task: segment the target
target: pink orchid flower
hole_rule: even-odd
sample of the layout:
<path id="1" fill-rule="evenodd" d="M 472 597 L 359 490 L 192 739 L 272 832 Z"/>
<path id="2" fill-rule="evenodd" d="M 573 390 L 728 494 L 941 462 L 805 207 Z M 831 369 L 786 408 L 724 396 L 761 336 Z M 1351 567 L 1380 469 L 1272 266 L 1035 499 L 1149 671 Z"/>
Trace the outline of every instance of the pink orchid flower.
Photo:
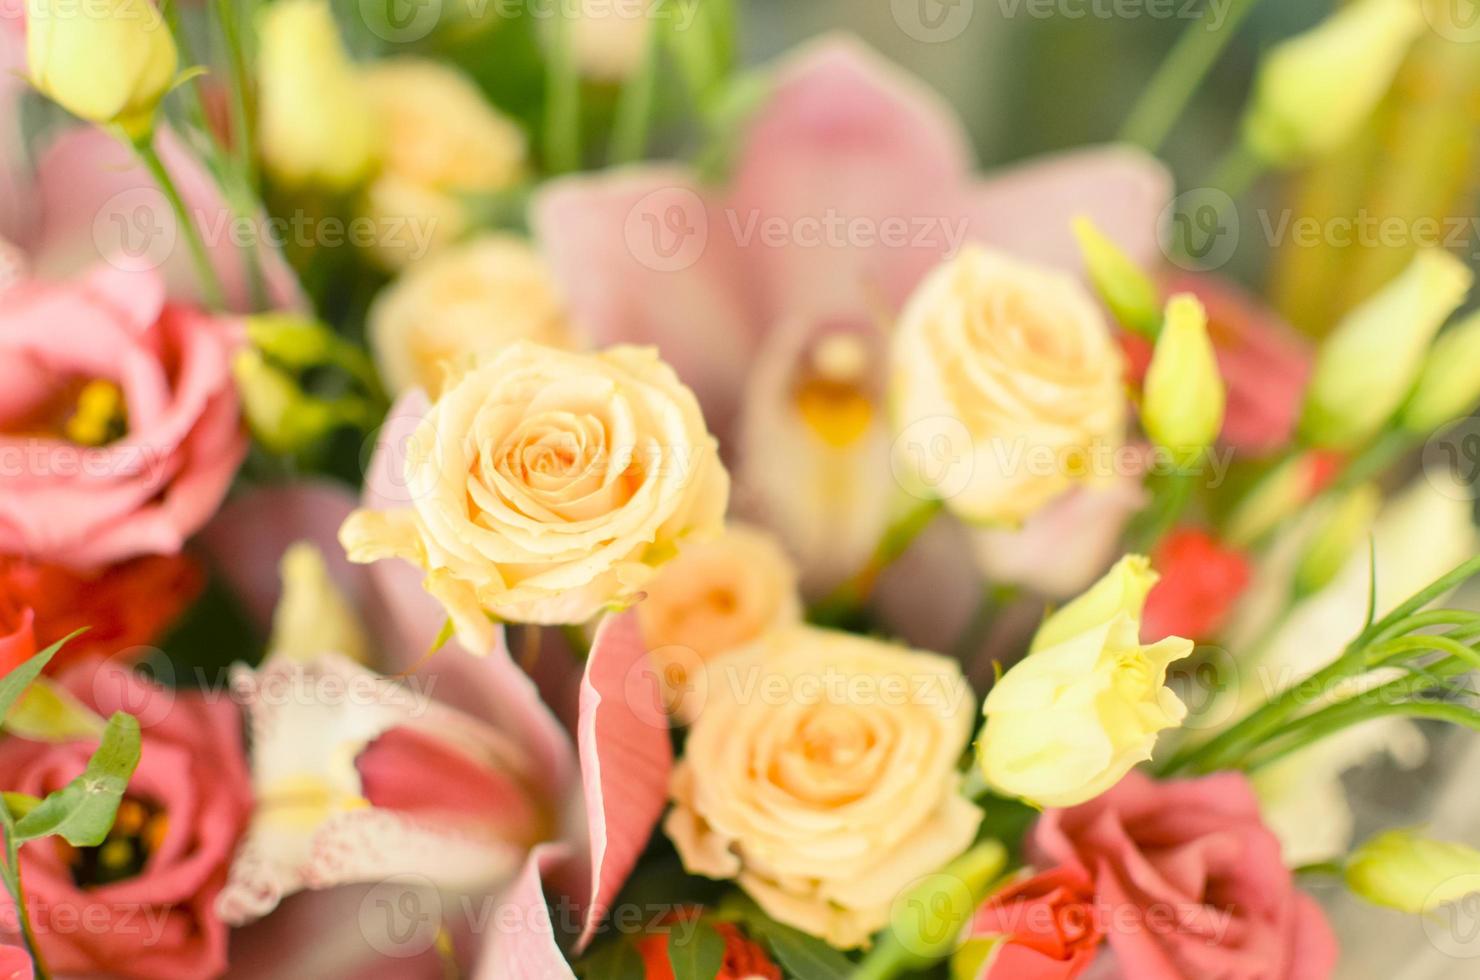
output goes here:
<path id="1" fill-rule="evenodd" d="M 197 303 L 202 296 L 195 266 L 168 202 L 130 148 L 106 132 L 92 125 L 70 125 L 32 147 L 32 168 L 20 124 L 20 105 L 27 92 L 23 3 L 0 2 L 0 286 L 24 273 L 47 279 L 64 279 L 104 261 L 126 269 L 159 268 L 174 300 Z M 248 227 L 233 215 L 212 175 L 181 139 L 165 127 L 156 133 L 156 146 L 185 203 L 200 228 L 230 309 L 244 312 L 252 307 L 247 252 L 239 244 L 243 233 L 259 235 L 267 305 L 273 308 L 303 308 L 304 302 L 295 276 L 263 233 L 265 225 L 255 221 Z"/>
<path id="2" fill-rule="evenodd" d="M 867 561 L 890 516 L 896 492 L 888 464 L 892 438 L 884 407 L 886 333 L 905 299 L 927 270 L 971 239 L 1037 262 L 1081 271 L 1070 220 L 1087 214 L 1133 257 L 1148 262 L 1157 255 L 1157 217 L 1169 198 L 1170 178 L 1158 163 L 1127 147 L 1092 148 L 1019 165 L 985 180 L 976 177 L 965 131 L 938 97 L 852 39 L 829 36 L 788 57 L 775 69 L 769 95 L 746 126 L 728 182 L 712 188 L 680 165 L 647 166 L 553 181 L 535 197 L 532 223 L 579 324 L 601 345 L 622 342 L 654 343 L 699 395 L 708 419 L 737 463 L 736 507 L 781 535 L 802 565 L 806 590 L 823 593 Z"/>
<path id="3" fill-rule="evenodd" d="M 409 681 L 436 701 L 409 696 L 398 709 L 374 719 L 351 742 L 370 745 L 340 786 L 371 803 L 319 826 L 307 861 L 273 867 L 260 861 L 283 851 L 260 850 L 242 885 L 267 883 L 267 892 L 375 881 L 406 873 L 448 887 L 497 895 L 498 908 L 525 909 L 511 929 L 503 912 L 495 923 L 453 921 L 455 904 L 442 905 L 448 927 L 479 960 L 480 976 L 572 977 L 560 940 L 577 953 L 588 944 L 649 839 L 665 804 L 671 752 L 666 726 L 650 715 L 658 695 L 632 614 L 607 617 L 598 627 L 580 681 L 574 736 L 562 726 L 501 639 L 493 650 L 468 652 L 454 643 L 427 659 L 446 614 L 421 588 L 416 568 L 393 563 L 354 567 L 342 561 L 333 534 L 355 503 L 342 489 L 312 483 L 250 493 L 227 506 L 201 538 L 248 609 L 264 621 L 274 599 L 276 562 L 288 545 L 305 538 L 319 544 L 335 577 L 381 639 L 382 670 L 409 672 Z M 233 950 L 233 976 L 260 976 L 282 970 L 285 963 L 313 964 L 329 944 L 341 961 L 358 963 L 353 976 L 440 976 L 436 957 L 388 959 L 356 920 L 375 893 L 336 888 L 287 899 L 282 908 L 244 930 Z M 436 792 L 426 760 L 454 729 L 486 747 L 496 742 L 520 758 L 519 771 L 532 797 L 542 801 L 551 828 L 533 848 L 502 846 L 409 805 Z M 406 395 L 392 408 L 368 471 L 363 506 L 394 507 L 406 491 L 395 482 L 397 454 L 428 405 L 419 391 Z M 293 670 L 327 671 L 347 678 L 361 669 L 333 657 Z M 545 887 L 571 914 L 566 937 L 552 925 Z M 324 730 L 310 726 L 296 736 L 301 742 Z M 400 744 L 385 745 L 383 735 L 398 731 Z"/>

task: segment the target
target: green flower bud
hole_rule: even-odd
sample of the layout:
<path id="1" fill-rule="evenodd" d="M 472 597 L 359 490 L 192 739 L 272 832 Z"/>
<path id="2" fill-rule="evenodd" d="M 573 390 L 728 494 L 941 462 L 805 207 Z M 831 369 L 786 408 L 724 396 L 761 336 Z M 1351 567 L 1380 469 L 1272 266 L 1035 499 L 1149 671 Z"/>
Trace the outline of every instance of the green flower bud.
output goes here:
<path id="1" fill-rule="evenodd" d="M 291 375 L 270 363 L 258 350 L 246 349 L 237 354 L 232 365 L 246 419 L 254 437 L 273 453 L 281 455 L 300 453 L 312 447 L 338 426 L 363 420 L 364 404 L 356 399 L 324 400 L 305 394 Z"/>
<path id="2" fill-rule="evenodd" d="M 1404 271 L 1343 319 L 1318 352 L 1301 422 L 1301 435 L 1310 445 L 1347 450 L 1361 447 L 1393 416 L 1413 387 L 1433 338 L 1449 315 L 1463 302 L 1474 276 L 1462 262 L 1443 251 L 1431 248 L 1420 251 Z"/>
<path id="3" fill-rule="evenodd" d="M 1354 893 L 1372 903 L 1414 914 L 1422 914 L 1480 891 L 1480 851 L 1458 844 L 1425 839 L 1408 830 L 1393 830 L 1368 840 L 1349 857 L 1345 871 L 1346 883 Z"/>
<path id="4" fill-rule="evenodd" d="M 1399 416 L 1404 429 L 1420 435 L 1427 434 L 1469 414 L 1480 402 L 1480 312 L 1470 316 L 1440 335 L 1426 357 L 1413 392 Z"/>
<path id="5" fill-rule="evenodd" d="M 1416 0 L 1357 0 L 1311 30 L 1274 46 L 1262 61 L 1257 72 L 1254 94 L 1243 121 L 1245 143 L 1264 161 L 1285 167 L 1331 152 L 1353 135 L 1388 89 L 1410 45 L 1422 31 L 1424 22 Z"/>
<path id="6" fill-rule="evenodd" d="M 895 899 L 891 911 L 890 923 L 873 949 L 854 975 L 854 980 L 885 980 L 944 959 L 952 954 L 975 910 L 1006 867 L 1007 851 L 997 840 L 987 840 L 967 851 L 939 872 L 920 879 Z"/>
<path id="7" fill-rule="evenodd" d="M 1086 217 L 1074 218 L 1072 226 L 1092 282 L 1099 296 L 1120 323 L 1137 334 L 1154 339 L 1161 325 L 1161 311 L 1156 288 L 1142 270 Z"/>
<path id="8" fill-rule="evenodd" d="M 1207 315 L 1201 303 L 1189 294 L 1178 294 L 1167 303 L 1165 320 L 1145 379 L 1142 418 L 1144 428 L 1158 446 L 1168 450 L 1183 464 L 1191 463 L 1211 445 L 1220 433 L 1227 395 L 1207 329 Z"/>
<path id="9" fill-rule="evenodd" d="M 1382 501 L 1380 490 L 1374 484 L 1363 484 L 1348 492 L 1335 503 L 1321 521 L 1312 539 L 1308 544 L 1297 568 L 1293 586 L 1298 599 L 1320 591 L 1334 579 L 1369 533 Z"/>

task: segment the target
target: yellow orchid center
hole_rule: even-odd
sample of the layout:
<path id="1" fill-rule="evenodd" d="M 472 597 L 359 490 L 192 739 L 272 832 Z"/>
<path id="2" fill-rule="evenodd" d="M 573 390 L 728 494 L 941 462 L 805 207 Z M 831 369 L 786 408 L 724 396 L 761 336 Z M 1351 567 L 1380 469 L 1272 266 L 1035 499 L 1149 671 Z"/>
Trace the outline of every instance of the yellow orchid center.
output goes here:
<path id="1" fill-rule="evenodd" d="M 861 438 L 868 429 L 874 417 L 874 405 L 865 385 L 870 357 L 864 342 L 857 337 L 840 334 L 826 338 L 816 345 L 795 389 L 795 402 L 798 413 L 813 432 L 825 445 L 843 449 Z"/>

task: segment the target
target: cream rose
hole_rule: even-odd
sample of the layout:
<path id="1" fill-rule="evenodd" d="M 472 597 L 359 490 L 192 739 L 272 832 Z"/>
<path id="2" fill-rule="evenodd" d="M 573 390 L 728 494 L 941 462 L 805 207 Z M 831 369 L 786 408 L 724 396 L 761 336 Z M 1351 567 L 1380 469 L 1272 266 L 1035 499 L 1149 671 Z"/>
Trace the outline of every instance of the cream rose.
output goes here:
<path id="1" fill-rule="evenodd" d="M 720 532 L 730 483 L 693 395 L 651 348 L 617 347 L 595 354 L 576 354 L 521 341 L 509 346 L 446 390 L 423 418 L 406 445 L 405 481 L 412 507 L 398 510 L 355 512 L 340 529 L 340 540 L 353 562 L 403 557 L 426 570 L 425 588 L 445 605 L 460 639 L 470 650 L 485 652 L 493 643 L 492 619 L 545 624 L 581 623 L 608 607 L 632 602 L 660 564 L 686 536 Z"/>
<path id="2" fill-rule="evenodd" d="M 850 634 L 799 626 L 777 632 L 710 665 L 706 706 L 689 734 L 684 757 L 673 773 L 671 792 L 675 805 L 664 825 L 689 872 L 735 881 L 773 917 L 844 949 L 861 946 L 887 922 L 892 901 L 912 881 L 941 867 L 971 844 L 982 816 L 979 809 L 960 795 L 956 764 L 972 729 L 972 697 L 955 661 Z"/>
<path id="3" fill-rule="evenodd" d="M 377 220 L 377 240 L 371 255 L 393 270 L 458 237 L 468 224 L 459 195 L 496 193 L 510 188 L 526 176 L 527 137 L 515 122 L 496 111 L 470 79 L 448 66 L 420 58 L 402 57 L 375 62 L 363 71 L 364 84 L 382 130 L 382 168 L 366 192 L 365 211 Z"/>
<path id="4" fill-rule="evenodd" d="M 743 525 L 731 525 L 717 538 L 687 546 L 654 577 L 645 590 L 646 598 L 635 607 L 639 624 L 670 713 L 691 721 L 703 700 L 692 695 L 701 679 L 690 675 L 720 655 L 756 641 L 769 632 L 802 621 L 796 569 L 772 535 Z"/>
<path id="5" fill-rule="evenodd" d="M 1172 636 L 1147 646 L 1139 641 L 1141 612 L 1148 592 L 1158 579 L 1144 556 L 1128 555 L 1088 591 L 1045 620 L 1034 639 L 1029 655 L 1005 674 L 992 689 L 983 705 L 986 719 L 978 745 L 979 763 L 989 786 L 1042 807 L 1071 807 L 1096 797 L 1118 783 L 1133 766 L 1151 758 L 1160 731 L 1181 724 L 1187 708 L 1165 684 L 1168 665 L 1193 653 L 1194 643 Z"/>
<path id="6" fill-rule="evenodd" d="M 526 241 L 513 235 L 489 234 L 449 249 L 409 268 L 377 297 L 368 314 L 369 341 L 382 378 L 394 394 L 419 386 L 435 397 L 447 381 L 513 341 L 523 339 L 553 347 L 570 348 L 576 346 L 562 305 L 544 262 Z"/>
<path id="7" fill-rule="evenodd" d="M 973 247 L 934 270 L 911 297 L 901 315 L 893 345 L 891 391 L 898 437 L 896 470 L 919 484 L 915 492 L 939 494 L 956 514 L 973 522 L 1016 525 L 1076 484 L 1096 476 L 1096 460 L 1104 459 L 1123 442 L 1126 412 L 1122 359 L 1102 313 L 1080 283 L 1069 275 Z"/>

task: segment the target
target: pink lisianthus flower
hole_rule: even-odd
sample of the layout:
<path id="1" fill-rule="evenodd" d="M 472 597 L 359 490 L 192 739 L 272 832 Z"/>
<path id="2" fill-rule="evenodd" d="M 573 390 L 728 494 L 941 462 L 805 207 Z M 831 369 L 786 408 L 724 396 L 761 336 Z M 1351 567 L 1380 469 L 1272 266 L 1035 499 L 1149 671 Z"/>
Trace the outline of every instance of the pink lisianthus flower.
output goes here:
<path id="1" fill-rule="evenodd" d="M 173 553 L 214 513 L 247 449 L 238 398 L 230 370 L 233 324 L 166 301 L 163 281 L 153 272 L 127 272 L 101 265 L 80 280 L 60 285 L 31 280 L 11 289 L 0 306 L 0 453 L 8 463 L 5 493 L 0 496 L 0 552 L 77 567 L 101 566 L 143 554 Z"/>
<path id="2" fill-rule="evenodd" d="M 884 398 L 889 326 L 927 271 L 971 241 L 1029 260 L 1078 272 L 1082 266 L 1070 226 L 1073 216 L 1087 214 L 1131 255 L 1146 262 L 1157 254 L 1156 219 L 1169 197 L 1170 179 L 1159 163 L 1127 147 L 1102 147 L 1023 164 L 982 181 L 975 174 L 968 138 L 947 105 L 917 82 L 851 38 L 828 37 L 785 58 L 775 69 L 766 100 L 743 126 L 731 175 L 721 187 L 704 186 L 693 172 L 676 165 L 642 167 L 552 181 L 535 196 L 532 224 L 569 303 L 573 321 L 599 343 L 654 343 L 697 394 L 735 469 L 737 510 L 776 531 L 799 562 L 805 591 L 821 595 L 866 564 L 890 519 L 896 486 L 890 468 L 892 433 Z"/>
<path id="3" fill-rule="evenodd" d="M 21 946 L 0 945 L 0 980 L 34 980 L 34 965 L 29 955 Z"/>
<path id="4" fill-rule="evenodd" d="M 55 837 L 25 843 L 21 853 L 28 910 L 46 963 L 56 974 L 105 975 L 153 980 L 200 980 L 221 974 L 226 968 L 227 928 L 213 909 L 251 804 L 237 708 L 229 701 L 169 690 L 121 667 L 96 661 L 75 665 L 56 678 L 63 688 L 102 718 L 120 710 L 135 714 L 142 726 L 142 754 L 106 843 L 98 848 L 74 849 Z M 7 789 L 43 798 L 81 773 L 97 743 L 85 740 L 57 743 L 35 742 L 12 735 L 0 741 L 0 781 Z M 14 909 L 6 908 L 6 922 L 14 922 Z"/>
<path id="5" fill-rule="evenodd" d="M 1076 867 L 1053 868 L 1017 882 L 991 896 L 975 913 L 965 933 L 967 940 L 987 940 L 994 943 L 985 962 L 971 980 L 1069 980 L 1082 974 L 1095 960 L 1104 937 L 1104 929 L 1094 905 L 1094 887 L 1091 879 Z"/>
<path id="6" fill-rule="evenodd" d="M 1158 782 L 1136 771 L 1102 796 L 1074 808 L 1046 811 L 1031 832 L 1028 849 L 1036 865 L 1072 869 L 1094 881 L 1094 898 L 1119 975 L 1130 980 L 1199 980 L 1210 977 L 1238 977 L 1247 980 L 1318 980 L 1331 976 L 1338 952 L 1330 926 L 1315 900 L 1297 889 L 1282 857 L 1279 841 L 1261 820 L 1257 800 L 1245 776 L 1226 772 L 1192 780 Z"/>

